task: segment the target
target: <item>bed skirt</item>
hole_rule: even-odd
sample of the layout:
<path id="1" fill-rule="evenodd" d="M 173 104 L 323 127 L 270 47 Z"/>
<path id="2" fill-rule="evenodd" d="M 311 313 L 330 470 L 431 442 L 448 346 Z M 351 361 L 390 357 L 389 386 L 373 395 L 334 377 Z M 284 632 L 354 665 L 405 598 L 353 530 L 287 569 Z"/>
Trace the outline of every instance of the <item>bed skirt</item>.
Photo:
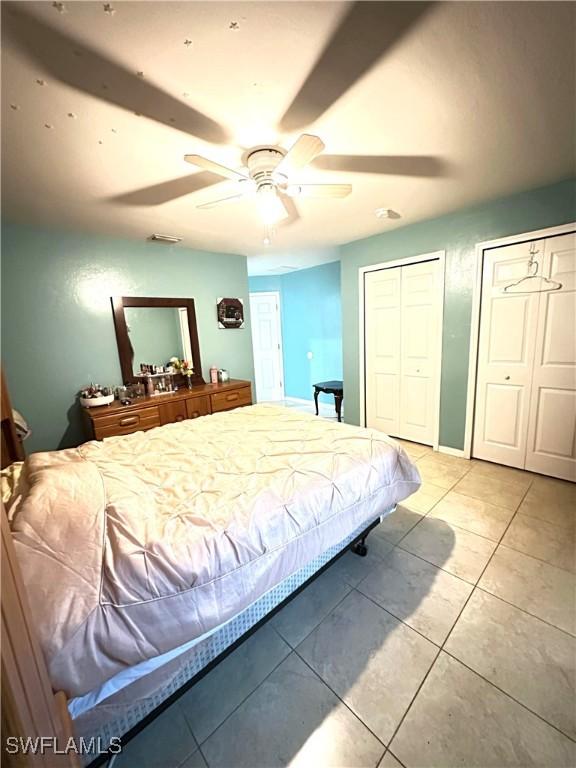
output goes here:
<path id="1" fill-rule="evenodd" d="M 316 573 L 345 549 L 369 527 L 365 523 L 360 528 L 315 558 L 305 566 L 288 577 L 219 629 L 183 653 L 157 669 L 120 690 L 74 720 L 74 729 L 77 737 L 81 737 L 87 742 L 92 739 L 102 749 L 133 728 L 250 630 Z M 102 762 L 93 754 L 84 756 L 85 764 Z M 379 515 L 380 521 L 396 508 L 392 507 Z"/>

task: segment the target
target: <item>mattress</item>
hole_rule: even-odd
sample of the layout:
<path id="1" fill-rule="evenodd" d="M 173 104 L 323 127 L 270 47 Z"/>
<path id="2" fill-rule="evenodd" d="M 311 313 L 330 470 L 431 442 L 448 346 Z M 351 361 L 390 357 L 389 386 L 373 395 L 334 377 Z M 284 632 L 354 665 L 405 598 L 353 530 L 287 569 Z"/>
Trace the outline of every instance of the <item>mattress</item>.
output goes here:
<path id="1" fill-rule="evenodd" d="M 75 734 L 88 740 L 95 738 L 98 744 L 110 744 L 112 738 L 125 734 L 187 683 L 253 627 L 343 550 L 366 529 L 364 525 L 344 540 L 324 552 L 301 569 L 284 580 L 223 626 L 179 653 L 171 652 L 167 658 L 161 657 L 143 663 L 143 669 L 131 668 L 116 676 L 99 688 L 87 695 L 67 702 L 74 721 Z M 384 518 L 395 510 L 384 510 L 379 517 Z M 93 758 L 87 755 L 87 763 Z"/>
<path id="2" fill-rule="evenodd" d="M 379 432 L 335 423 L 282 408 L 260 405 L 168 425 L 145 432 L 85 444 L 76 449 L 34 454 L 24 464 L 25 490 L 11 514 L 13 538 L 53 686 L 71 698 L 86 695 L 120 672 L 195 640 L 230 620 L 286 578 L 420 487 L 417 469 L 396 442 Z"/>

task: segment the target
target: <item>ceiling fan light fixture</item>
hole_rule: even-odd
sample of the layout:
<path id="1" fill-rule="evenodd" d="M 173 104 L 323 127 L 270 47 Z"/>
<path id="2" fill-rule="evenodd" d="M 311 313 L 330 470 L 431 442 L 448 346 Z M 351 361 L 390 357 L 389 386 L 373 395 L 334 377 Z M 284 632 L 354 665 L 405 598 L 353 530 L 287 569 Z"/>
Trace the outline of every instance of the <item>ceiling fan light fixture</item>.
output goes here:
<path id="1" fill-rule="evenodd" d="M 263 184 L 258 187 L 256 198 L 256 206 L 260 217 L 265 226 L 272 226 L 286 216 L 286 212 L 273 184 Z"/>

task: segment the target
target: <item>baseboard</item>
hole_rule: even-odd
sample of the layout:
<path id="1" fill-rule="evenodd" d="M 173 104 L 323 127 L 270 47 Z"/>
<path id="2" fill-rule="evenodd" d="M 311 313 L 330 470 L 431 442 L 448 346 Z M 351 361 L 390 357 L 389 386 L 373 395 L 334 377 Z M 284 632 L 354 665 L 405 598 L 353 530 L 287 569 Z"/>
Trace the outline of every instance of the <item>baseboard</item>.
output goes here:
<path id="1" fill-rule="evenodd" d="M 464 450 L 460 449 L 455 449 L 451 447 L 445 446 L 438 446 L 438 452 L 453 456 L 464 458 L 468 458 Z"/>

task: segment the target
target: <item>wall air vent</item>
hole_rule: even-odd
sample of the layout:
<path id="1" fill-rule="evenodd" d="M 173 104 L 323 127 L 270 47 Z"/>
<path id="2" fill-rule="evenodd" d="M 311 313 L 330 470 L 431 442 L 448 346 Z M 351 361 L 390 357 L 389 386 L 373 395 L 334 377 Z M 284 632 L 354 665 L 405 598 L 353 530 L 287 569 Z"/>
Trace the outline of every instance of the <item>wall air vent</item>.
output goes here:
<path id="1" fill-rule="evenodd" d="M 167 244 L 176 244 L 182 241 L 182 237 L 168 235 L 158 234 L 156 233 L 151 235 L 148 239 L 149 241 L 162 243 Z"/>

